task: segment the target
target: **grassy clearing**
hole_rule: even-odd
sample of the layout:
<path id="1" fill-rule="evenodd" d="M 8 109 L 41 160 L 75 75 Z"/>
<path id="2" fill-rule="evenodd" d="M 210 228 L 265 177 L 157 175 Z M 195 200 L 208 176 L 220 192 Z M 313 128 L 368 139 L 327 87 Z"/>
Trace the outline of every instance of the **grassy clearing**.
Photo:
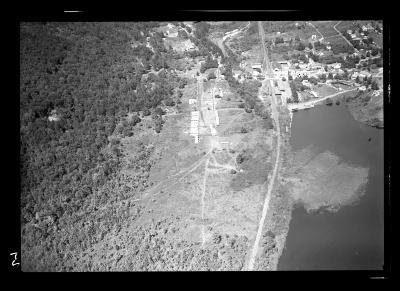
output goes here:
<path id="1" fill-rule="evenodd" d="M 315 26 L 320 32 L 324 37 L 324 38 L 332 36 L 338 34 L 336 30 L 332 27 L 338 22 L 334 21 L 325 21 L 321 22 L 317 21 L 313 21 L 315 22 L 312 22 Z"/>
<path id="2" fill-rule="evenodd" d="M 314 87 L 314 91 L 318 93 L 318 96 L 323 97 L 333 94 L 338 92 L 339 91 L 329 86 L 325 85 L 320 85 L 322 86 L 318 86 Z"/>

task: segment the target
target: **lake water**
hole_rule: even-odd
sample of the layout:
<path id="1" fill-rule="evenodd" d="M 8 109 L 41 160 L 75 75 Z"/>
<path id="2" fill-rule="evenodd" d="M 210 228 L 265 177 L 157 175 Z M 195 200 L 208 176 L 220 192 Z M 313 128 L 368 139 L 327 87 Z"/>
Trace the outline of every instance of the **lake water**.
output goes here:
<path id="1" fill-rule="evenodd" d="M 302 206 L 297 206 L 292 213 L 292 217 L 285 247 L 278 265 L 278 270 L 379 270 L 383 269 L 384 203 L 384 179 L 383 130 L 370 127 L 354 120 L 347 108 L 342 104 L 338 106 L 334 104 L 331 106 L 321 105 L 309 110 L 303 110 L 295 113 L 293 117 L 291 141 L 292 150 L 297 151 L 311 145 L 315 146 L 322 151 L 330 151 L 334 153 L 346 163 L 369 168 L 369 176 L 365 194 L 358 203 L 352 206 L 344 206 L 334 213 L 324 212 L 317 214 L 308 214 Z"/>

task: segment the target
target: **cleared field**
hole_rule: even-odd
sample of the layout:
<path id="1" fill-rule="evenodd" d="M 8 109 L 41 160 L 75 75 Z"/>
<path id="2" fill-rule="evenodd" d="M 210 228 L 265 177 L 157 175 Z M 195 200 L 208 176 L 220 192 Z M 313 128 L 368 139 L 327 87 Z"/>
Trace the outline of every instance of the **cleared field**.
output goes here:
<path id="1" fill-rule="evenodd" d="M 340 31 L 346 30 L 346 31 L 350 29 L 353 30 L 357 27 L 355 23 L 353 22 L 355 21 L 343 21 L 338 25 L 335 27 Z"/>
<path id="2" fill-rule="evenodd" d="M 316 86 L 314 89 L 314 91 L 316 91 L 320 97 L 324 97 L 338 92 L 339 91 L 329 86 L 325 85 L 320 85 L 322 86 Z"/>

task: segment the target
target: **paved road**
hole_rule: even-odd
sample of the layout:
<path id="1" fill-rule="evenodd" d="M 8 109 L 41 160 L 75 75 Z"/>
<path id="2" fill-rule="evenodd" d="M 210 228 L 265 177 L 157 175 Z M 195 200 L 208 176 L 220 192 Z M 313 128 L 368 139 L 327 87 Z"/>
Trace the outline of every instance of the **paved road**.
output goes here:
<path id="1" fill-rule="evenodd" d="M 248 270 L 253 270 L 254 266 L 255 258 L 257 254 L 264 224 L 265 222 L 266 215 L 268 211 L 272 191 L 278 170 L 279 161 L 280 155 L 280 149 L 281 141 L 279 119 L 279 113 L 276 106 L 276 97 L 273 89 L 272 92 L 271 107 L 272 105 L 272 116 L 275 122 L 275 127 L 277 131 L 277 149 L 275 162 L 273 172 L 268 184 L 267 192 L 264 203 L 256 237 L 249 260 Z M 261 42 L 262 44 L 264 59 L 264 64 L 263 69 L 265 75 L 273 75 L 271 68 L 270 63 L 268 59 L 268 52 L 265 46 L 265 36 L 261 21 L 258 22 Z M 273 88 L 273 81 L 265 79 L 262 86 L 270 86 L 271 90 Z"/>

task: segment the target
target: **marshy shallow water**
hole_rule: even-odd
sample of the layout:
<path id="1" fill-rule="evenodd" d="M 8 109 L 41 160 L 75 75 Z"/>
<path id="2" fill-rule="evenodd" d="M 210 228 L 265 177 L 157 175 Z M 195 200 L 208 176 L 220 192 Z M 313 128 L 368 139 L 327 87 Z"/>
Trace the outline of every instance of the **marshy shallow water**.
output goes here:
<path id="1" fill-rule="evenodd" d="M 310 146 L 320 152 L 330 152 L 337 156 L 342 162 L 355 167 L 368 168 L 368 179 L 365 185 L 364 193 L 358 201 L 341 207 L 336 212 L 322 211 L 308 213 L 301 204 L 297 205 L 293 211 L 285 247 L 278 265 L 278 270 L 345 270 L 358 269 L 363 270 L 382 269 L 383 265 L 384 196 L 384 179 L 383 130 L 370 127 L 356 121 L 344 105 L 321 105 L 309 110 L 297 111 L 293 117 L 292 130 L 290 143 L 293 151 L 300 151 Z"/>

